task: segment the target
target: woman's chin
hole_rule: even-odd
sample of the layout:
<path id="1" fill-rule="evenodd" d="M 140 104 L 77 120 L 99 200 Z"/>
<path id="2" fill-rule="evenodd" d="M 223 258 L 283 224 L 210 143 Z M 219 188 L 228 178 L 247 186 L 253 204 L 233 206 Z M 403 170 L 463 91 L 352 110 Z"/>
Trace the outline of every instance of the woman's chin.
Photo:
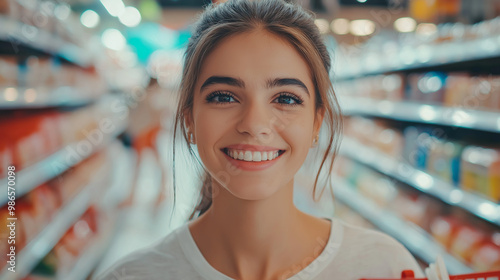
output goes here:
<path id="1" fill-rule="evenodd" d="M 253 201 L 262 200 L 266 199 L 270 197 L 275 193 L 276 193 L 277 189 L 269 188 L 269 185 L 258 186 L 254 185 L 250 186 L 241 185 L 237 187 L 228 186 L 227 189 L 232 195 L 240 199 L 245 200 L 249 200 Z"/>

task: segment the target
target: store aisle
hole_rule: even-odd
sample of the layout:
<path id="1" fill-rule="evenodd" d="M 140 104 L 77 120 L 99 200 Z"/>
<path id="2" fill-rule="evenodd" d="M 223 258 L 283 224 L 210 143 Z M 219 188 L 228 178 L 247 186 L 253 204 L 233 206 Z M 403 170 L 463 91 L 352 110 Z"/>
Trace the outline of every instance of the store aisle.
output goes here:
<path id="1" fill-rule="evenodd" d="M 184 51 L 191 32 L 191 23 L 204 4 L 225 1 L 117 0 L 0 0 L 0 185 L 4 187 L 0 199 L 0 215 L 6 224 L 16 217 L 16 228 L 0 228 L 1 279 L 43 280 L 54 279 L 91 279 L 128 254 L 153 244 L 187 221 L 199 197 L 201 167 L 178 138 L 175 163 L 176 181 L 174 190 L 172 145 L 173 120 L 177 104 Z M 339 218 L 353 224 L 382 231 L 397 239 L 426 267 L 441 254 L 450 274 L 500 270 L 500 67 L 500 1 L 446 0 L 419 0 L 395 1 L 321 0 L 300 2 L 315 13 L 317 25 L 333 58 L 330 76 L 345 122 L 342 143 L 329 181 L 322 180 L 328 174 L 322 174 L 316 195 L 318 202 L 313 199 L 312 187 L 321 154 L 311 153 L 296 178 L 294 201 L 298 208 L 313 215 Z M 321 133 L 318 151 L 324 149 L 329 135 Z M 7 243 L 14 235 L 16 239 L 15 251 Z M 17 273 L 8 271 L 15 264 Z"/>

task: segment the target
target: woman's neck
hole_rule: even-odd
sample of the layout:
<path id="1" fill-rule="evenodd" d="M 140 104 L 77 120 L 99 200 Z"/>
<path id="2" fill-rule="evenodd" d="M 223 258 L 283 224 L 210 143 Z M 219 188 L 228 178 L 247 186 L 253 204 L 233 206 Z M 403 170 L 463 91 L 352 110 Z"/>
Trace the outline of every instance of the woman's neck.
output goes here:
<path id="1" fill-rule="evenodd" d="M 252 201 L 238 199 L 226 190 L 222 188 L 215 197 L 209 210 L 199 218 L 191 223 L 190 228 L 194 239 L 205 258 L 213 267 L 232 278 L 243 279 L 270 279 L 287 272 L 293 267 L 302 266 L 302 269 L 322 251 L 328 239 L 329 233 L 329 222 L 305 214 L 297 209 L 293 203 L 293 180 L 290 186 L 284 187 L 267 199 Z"/>

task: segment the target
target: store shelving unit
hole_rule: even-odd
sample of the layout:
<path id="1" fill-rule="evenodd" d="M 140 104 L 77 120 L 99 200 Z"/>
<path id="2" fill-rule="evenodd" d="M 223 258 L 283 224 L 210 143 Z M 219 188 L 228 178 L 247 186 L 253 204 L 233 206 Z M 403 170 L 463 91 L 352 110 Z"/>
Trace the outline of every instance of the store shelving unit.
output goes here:
<path id="1" fill-rule="evenodd" d="M 494 224 L 500 227 L 500 205 L 479 196 L 460 189 L 442 180 L 423 171 L 419 170 L 404 162 L 396 160 L 374 149 L 366 147 L 362 145 L 354 139 L 346 138 L 341 147 L 340 153 L 356 161 L 366 165 L 386 175 L 396 179 L 427 194 L 431 195 L 439 199 L 448 204 L 457 206 L 467 211 L 476 216 Z"/>
<path id="2" fill-rule="evenodd" d="M 357 78 L 365 76 L 393 72 L 414 71 L 462 64 L 466 65 L 471 62 L 482 60 L 500 59 L 500 35 L 494 36 L 494 35 L 467 41 L 448 42 L 437 44 L 422 45 L 417 47 L 409 46 L 400 48 L 395 54 L 391 54 L 391 59 L 386 59 L 386 56 L 378 53 L 369 53 L 362 58 L 355 61 L 350 61 L 344 64 L 341 71 L 334 76 L 336 80 L 344 80 Z"/>
<path id="3" fill-rule="evenodd" d="M 18 253 L 17 260 L 18 265 L 15 273 L 8 271 L 6 266 L 0 274 L 0 280 L 20 279 L 28 275 L 41 259 L 45 257 L 77 219 L 82 216 L 91 204 L 97 199 L 101 198 L 99 190 L 102 186 L 100 178 L 105 177 L 104 174 L 93 174 L 93 180 L 70 201 L 64 205 L 45 228 Z M 127 154 L 121 153 L 121 160 L 116 160 L 116 164 L 114 168 L 113 184 L 108 191 L 116 191 L 118 185 L 123 187 L 123 175 L 116 171 L 130 165 Z M 92 249 L 86 253 L 93 255 L 90 261 L 94 261 L 97 257 L 96 252 L 98 248 Z M 87 268 L 90 264 L 86 262 L 86 257 L 80 265 L 81 269 Z M 101 204 L 108 203 L 101 200 Z M 75 278 L 65 278 L 69 280 Z M 116 146 L 109 149 L 115 148 L 118 149 Z"/>
<path id="4" fill-rule="evenodd" d="M 86 279 L 109 248 L 109 242 L 116 236 L 122 214 L 119 210 L 119 205 L 127 195 L 127 186 L 131 186 L 134 174 L 135 158 L 116 141 L 117 136 L 124 132 L 128 124 L 128 117 L 122 112 L 114 112 L 111 105 L 121 102 L 125 109 L 128 105 L 124 100 L 109 93 L 114 91 L 109 73 L 113 71 L 129 71 L 117 63 L 112 56 L 106 53 L 98 62 L 95 58 L 107 49 L 97 41 L 88 39 L 98 35 L 83 27 L 78 19 L 80 14 L 73 14 L 68 4 L 35 0 L 34 5 L 24 5 L 25 3 L 8 3 L 10 15 L 0 14 L 0 53 L 6 56 L 7 63 L 14 63 L 13 70 L 20 71 L 12 74 L 0 88 L 0 110 L 11 110 L 6 114 L 12 113 L 13 119 L 18 116 L 43 114 L 46 110 L 32 110 L 49 108 L 54 111 L 82 111 L 75 114 L 76 118 L 68 118 L 67 124 L 74 126 L 71 130 L 76 134 L 66 133 L 83 140 L 67 144 L 54 153 L 37 162 L 21 170 L 16 169 L 16 198 L 20 198 L 45 182 L 64 173 L 99 151 L 104 150 L 112 156 L 111 174 L 105 174 L 103 169 L 91 174 L 91 181 L 51 216 L 51 220 L 38 232 L 29 232 L 30 236 L 34 236 L 24 248 L 16 252 L 16 273 L 12 273 L 5 268 L 0 273 L 0 279 L 21 279 L 29 274 L 33 269 L 54 247 L 70 227 L 92 206 L 97 206 L 100 214 L 105 213 L 109 219 L 104 221 L 103 226 L 71 267 L 64 271 L 57 270 L 57 279 Z M 66 8 L 68 13 L 66 19 L 56 19 L 56 12 L 47 14 L 49 20 L 40 24 L 27 22 L 34 19 L 28 14 L 35 13 L 32 6 L 43 7 L 43 3 L 47 9 Z M 108 129 L 102 131 L 103 138 L 96 142 L 87 138 L 83 139 L 81 134 L 92 125 L 101 128 L 107 124 Z M 23 80 L 26 75 L 23 71 L 36 74 L 38 69 L 49 72 L 52 78 L 41 81 Z M 88 108 L 82 108 L 92 104 L 99 112 L 95 119 L 86 122 L 83 115 Z M 42 58 L 40 65 L 25 61 L 28 55 Z M 5 193 L 0 198 L 0 206 L 6 204 L 7 198 Z M 103 186 L 103 178 L 111 178 L 111 185 Z M 83 141 L 88 141 L 91 145 L 85 144 L 85 151 L 80 152 Z M 87 81 L 100 83 L 90 89 Z M 6 185 L 6 178 L 0 175 L 0 184 Z M 61 136 L 67 137 L 64 130 Z M 90 109 L 86 112 L 98 112 Z M 67 68 L 68 76 L 64 72 Z"/>
<path id="5" fill-rule="evenodd" d="M 434 263 L 437 255 L 441 255 L 445 261 L 449 274 L 462 274 L 472 272 L 472 269 L 467 266 L 446 252 L 441 245 L 434 241 L 430 235 L 415 225 L 405 221 L 389 211 L 381 209 L 369 199 L 365 198 L 358 193 L 342 179 L 337 176 L 332 176 L 335 197 L 366 219 L 378 228 L 397 239 L 409 249 L 414 254 L 423 260 L 428 263 Z"/>
<path id="6" fill-rule="evenodd" d="M 73 143 L 68 145 L 41 161 L 18 172 L 16 182 L 16 197 L 20 197 L 41 184 L 61 174 L 67 170 L 85 159 L 95 152 L 105 147 L 115 139 L 117 135 L 123 132 L 127 124 L 127 120 L 123 119 L 114 124 L 116 128 L 112 134 L 104 134 L 104 138 L 102 142 L 92 147 L 93 148 L 92 152 L 85 155 L 79 155 L 75 161 L 69 162 L 68 159 L 76 150 L 79 142 Z M 4 205 L 7 201 L 7 196 L 5 192 L 0 198 L 0 205 Z M 0 184 L 7 185 L 7 178 L 0 180 Z"/>
<path id="7" fill-rule="evenodd" d="M 93 65 L 92 56 L 88 51 L 72 43 L 67 42 L 61 38 L 47 31 L 28 24 L 23 23 L 0 14 L 0 41 L 11 43 L 13 49 L 16 50 L 20 45 L 52 55 L 61 58 L 74 64 L 85 68 Z"/>
<path id="8" fill-rule="evenodd" d="M 99 238 L 98 240 L 94 240 L 80 257 L 73 267 L 72 270 L 65 274 L 58 278 L 63 279 L 82 280 L 86 279 L 89 274 L 99 261 L 102 256 L 107 249 L 107 246 L 113 237 L 115 233 L 115 225 L 116 221 L 111 221 L 111 225 L 107 225 L 104 235 Z"/>
<path id="9" fill-rule="evenodd" d="M 91 201 L 93 194 L 97 189 L 100 186 L 96 180 L 88 185 L 58 212 L 48 226 L 22 249 L 17 258 L 18 267 L 16 273 L 4 270 L 0 279 L 4 280 L 11 279 L 20 279 L 28 274 L 34 267 L 57 243 L 64 234 L 80 216 L 82 216 L 87 209 Z"/>
<path id="10" fill-rule="evenodd" d="M 491 132 L 495 132 L 500 133 L 500 113 L 447 107 L 432 105 L 420 104 L 408 101 L 395 102 L 384 100 L 376 100 L 365 98 L 350 98 L 343 95 L 340 99 L 341 107 L 345 115 L 363 115 L 405 121 L 466 128 Z"/>
<path id="11" fill-rule="evenodd" d="M 426 43 L 420 40 L 417 34 L 410 34 L 406 37 L 401 36 L 396 40 L 383 37 L 372 40 L 363 46 L 356 46 L 356 52 L 343 56 L 340 52 L 336 53 L 336 69 L 331 77 L 334 86 L 346 82 L 346 90 L 354 88 L 361 89 L 370 86 L 370 82 L 382 81 L 382 76 L 371 79 L 367 76 L 397 74 L 405 81 L 411 74 L 435 71 L 452 73 L 461 72 L 469 73 L 471 78 L 489 74 L 495 76 L 499 74 L 497 66 L 500 62 L 500 35 L 495 28 L 500 24 L 500 18 L 495 18 L 474 25 L 464 26 L 459 25 L 437 26 L 436 35 Z M 377 91 L 368 89 L 361 97 L 351 96 L 348 91 L 338 97 L 343 115 L 387 119 L 397 127 L 412 125 L 424 128 L 437 126 L 453 133 L 454 140 L 472 146 L 479 145 L 472 140 L 485 135 L 492 138 L 500 134 L 500 112 L 467 105 L 465 100 L 463 106 L 449 107 L 435 103 L 426 104 L 415 100 L 403 100 L 399 101 L 367 98 L 368 95 L 381 96 Z M 389 177 L 417 190 L 425 195 L 437 198 L 446 207 L 452 206 L 460 208 L 471 214 L 471 218 L 478 218 L 489 223 L 488 227 L 497 230 L 500 226 L 500 204 L 431 173 L 415 167 L 400 154 L 391 156 L 374 147 L 366 146 L 356 139 L 345 137 L 340 148 L 340 154 L 370 169 Z M 437 255 L 443 255 L 450 274 L 472 273 L 472 269 L 450 254 L 423 229 L 399 217 L 395 210 L 382 209 L 374 202 L 359 193 L 342 178 L 334 176 L 334 192 L 337 199 L 368 220 L 374 225 L 400 241 L 413 253 L 427 263 L 433 263 Z M 451 29 L 464 31 L 463 36 L 458 33 L 450 35 Z M 460 137 L 462 132 L 468 132 L 467 137 Z M 403 84 L 405 92 L 412 88 Z M 356 86 L 357 78 L 363 85 Z M 489 144 L 497 143 L 491 138 Z M 463 224 L 468 222 L 458 218 Z M 390 60 L 386 57 L 390 51 Z M 429 151 L 437 154 L 441 151 Z M 410 96 L 420 96 L 416 93 Z M 405 139 L 411 141 L 416 139 Z"/>
<path id="12" fill-rule="evenodd" d="M 99 207 L 102 211 L 109 212 L 108 222 L 104 224 L 103 234 L 89 246 L 74 265 L 70 271 L 57 278 L 62 279 L 83 280 L 87 278 L 100 261 L 109 248 L 109 245 L 118 232 L 117 231 L 123 223 L 126 215 L 120 210 L 116 211 L 118 205 L 126 198 L 127 190 L 126 186 L 130 186 L 134 183 L 133 178 L 136 158 L 132 154 L 127 153 L 122 160 L 120 165 L 114 169 L 114 174 L 115 182 L 100 200 Z"/>
<path id="13" fill-rule="evenodd" d="M 0 109 L 25 109 L 36 108 L 59 107 L 73 107 L 82 106 L 93 102 L 97 100 L 98 96 L 74 87 L 60 87 L 52 89 L 42 88 L 36 88 L 38 89 L 30 88 L 9 87 L 0 89 Z"/>

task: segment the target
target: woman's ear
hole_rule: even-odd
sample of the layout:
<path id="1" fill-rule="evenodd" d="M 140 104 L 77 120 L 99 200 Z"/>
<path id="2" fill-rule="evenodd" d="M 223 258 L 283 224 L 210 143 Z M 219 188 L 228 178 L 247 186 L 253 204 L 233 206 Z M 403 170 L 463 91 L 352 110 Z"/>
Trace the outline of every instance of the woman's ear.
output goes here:
<path id="1" fill-rule="evenodd" d="M 186 110 L 184 113 L 184 121 L 185 125 L 188 135 L 188 139 L 191 140 L 191 133 L 193 136 L 193 141 L 194 139 L 194 122 L 192 117 L 192 113 L 190 110 Z"/>
<path id="2" fill-rule="evenodd" d="M 316 111 L 316 113 L 313 128 L 313 137 L 315 137 L 319 134 L 321 126 L 322 125 L 325 113 L 325 109 L 323 106 Z"/>

